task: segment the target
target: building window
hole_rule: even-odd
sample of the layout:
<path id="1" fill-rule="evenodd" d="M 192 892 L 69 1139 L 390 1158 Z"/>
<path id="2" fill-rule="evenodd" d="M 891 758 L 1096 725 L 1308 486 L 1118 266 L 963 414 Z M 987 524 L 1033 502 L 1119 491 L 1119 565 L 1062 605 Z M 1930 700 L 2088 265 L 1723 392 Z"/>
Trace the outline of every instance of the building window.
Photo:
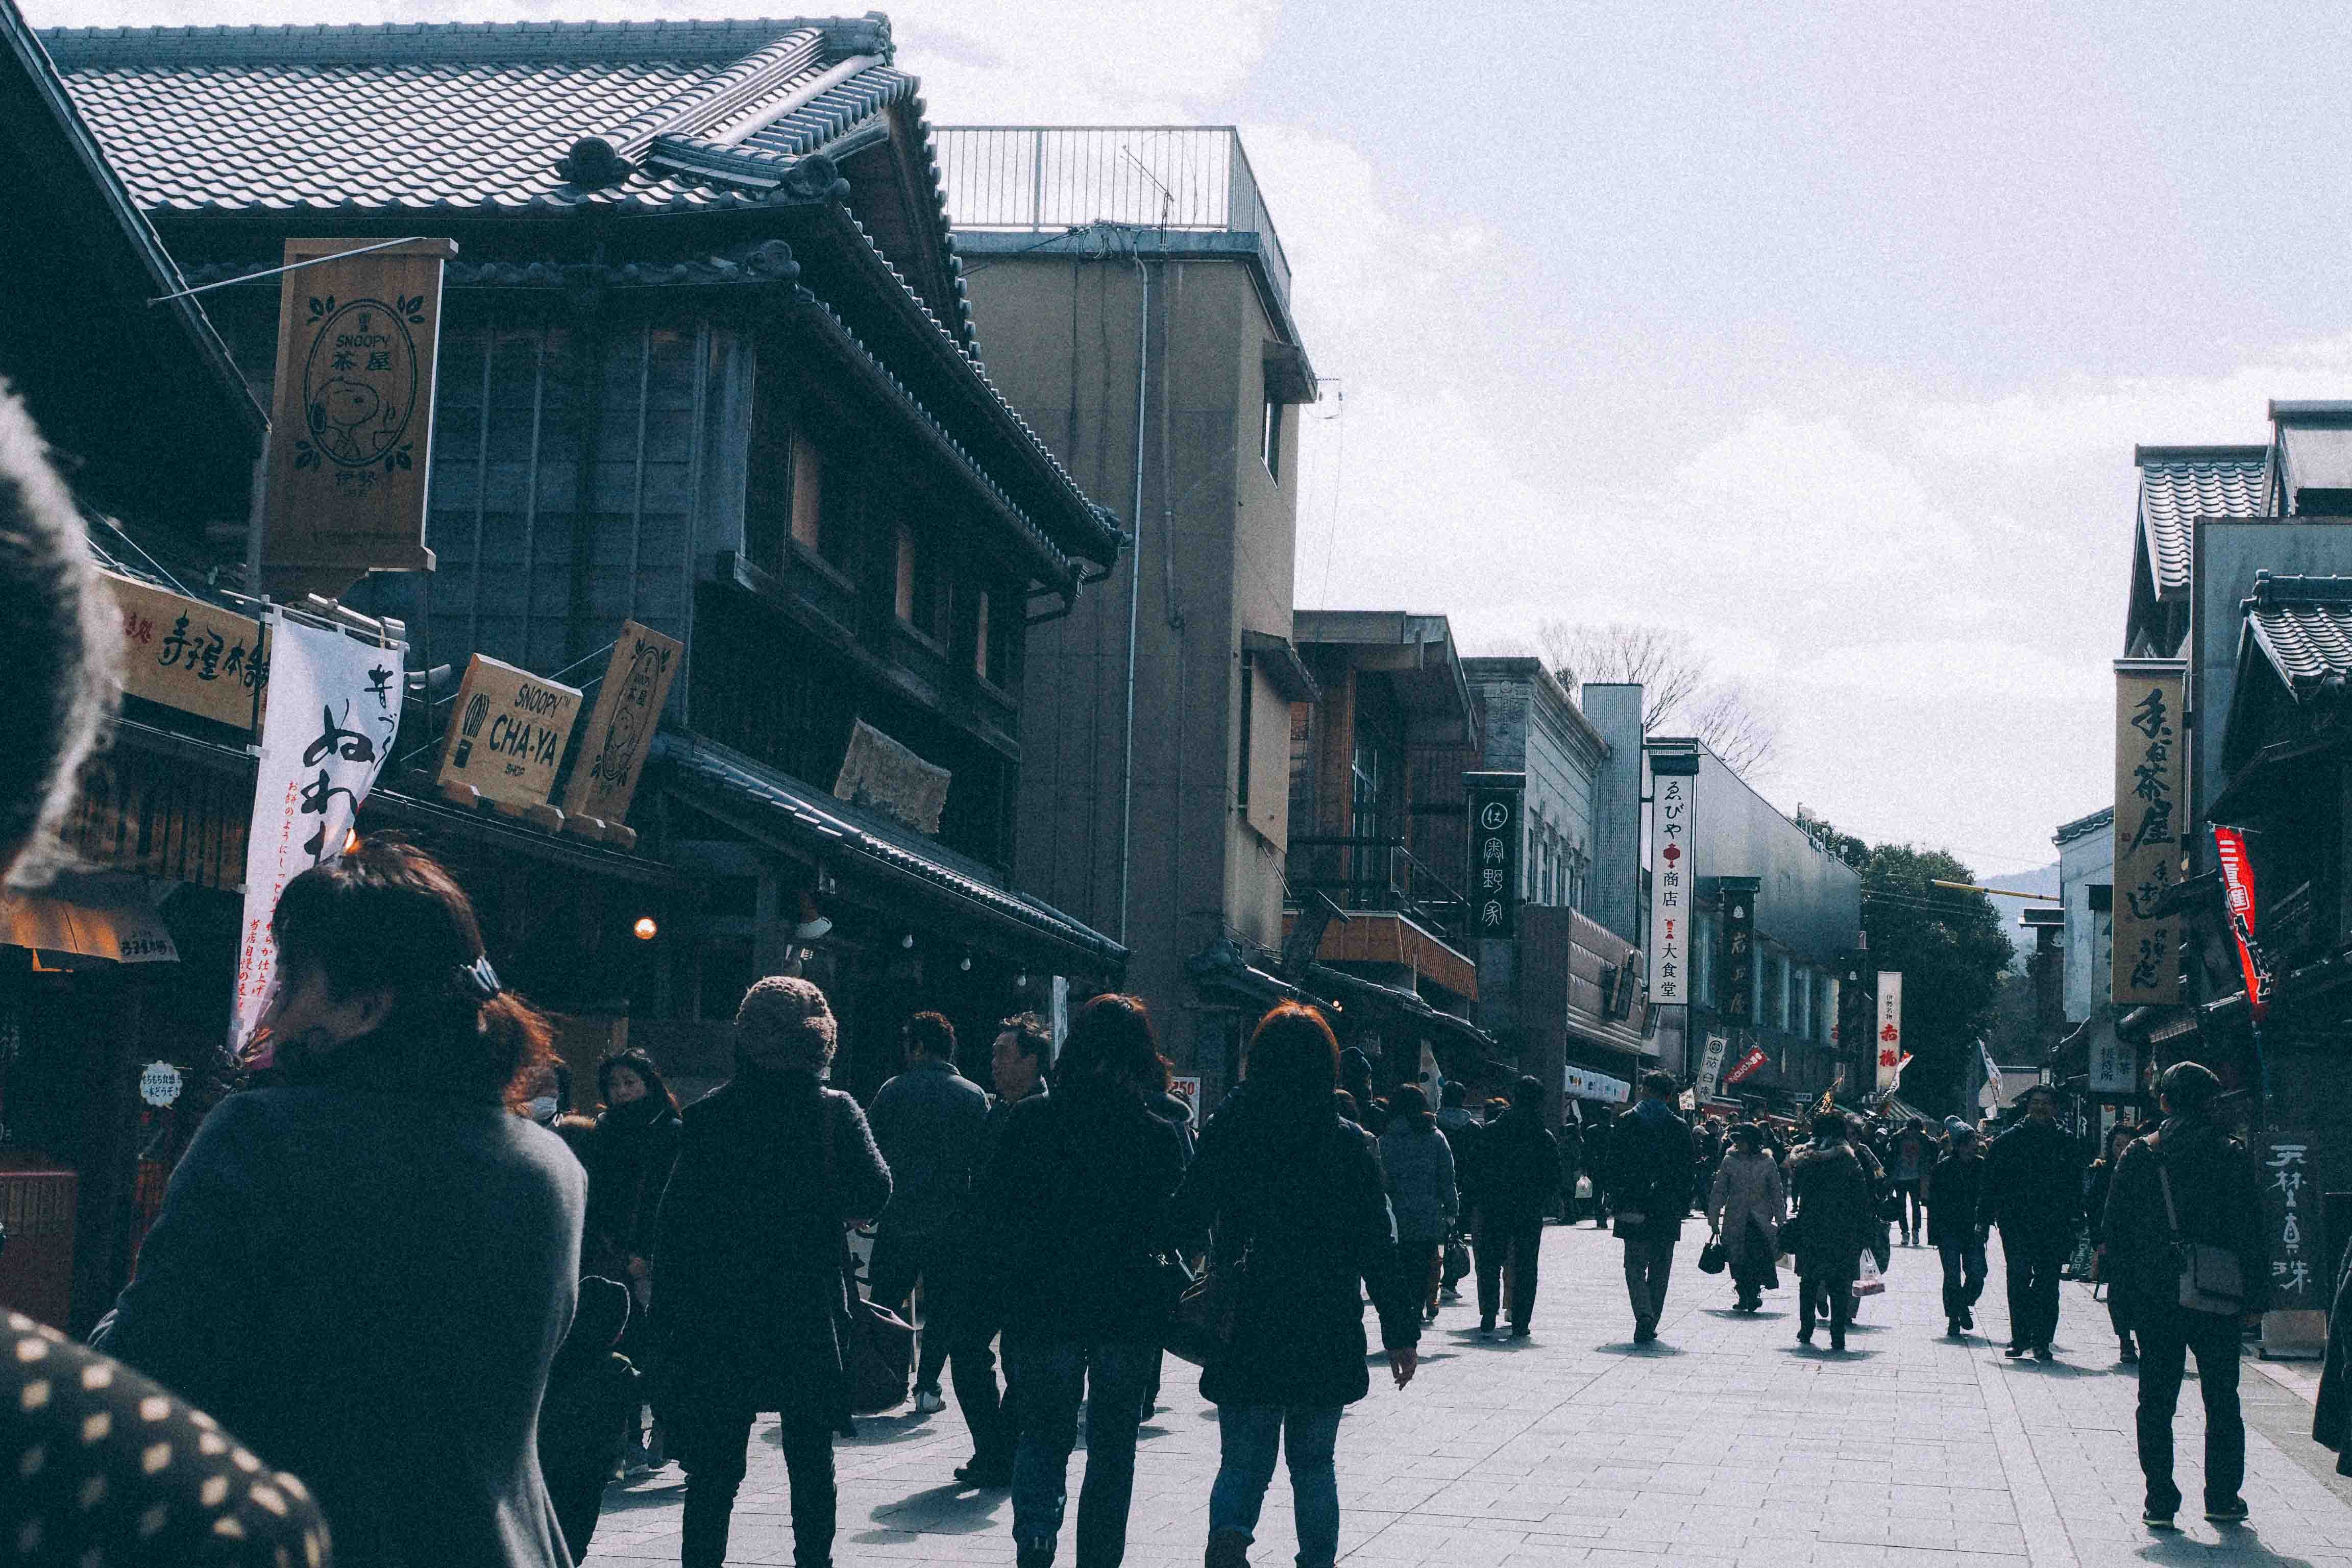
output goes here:
<path id="1" fill-rule="evenodd" d="M 814 445 L 797 429 L 790 437 L 790 530 L 794 542 L 809 551 L 824 553 L 822 529 L 823 458 Z"/>
<path id="2" fill-rule="evenodd" d="M 1703 910 L 1696 912 L 1691 956 L 1693 996 L 1700 1005 L 1712 1006 L 1716 1005 L 1714 984 L 1714 919 Z"/>
<path id="3" fill-rule="evenodd" d="M 1282 445 L 1285 405 L 1269 395 L 1263 403 L 1261 434 L 1261 459 L 1269 474 L 1278 484 L 1281 479 Z"/>
<path id="4" fill-rule="evenodd" d="M 1793 1032 L 1804 1038 L 1811 1038 L 1812 977 L 1809 969 L 1799 966 L 1792 974 L 1790 991 L 1795 1016 L 1791 1026 Z"/>
<path id="5" fill-rule="evenodd" d="M 1351 754 L 1351 786 L 1352 836 L 1360 839 L 1379 840 L 1385 837 L 1382 794 L 1383 773 L 1381 754 L 1377 748 L 1359 743 Z"/>
<path id="6" fill-rule="evenodd" d="M 935 640 L 945 641 L 949 595 L 938 566 L 937 552 L 910 528 L 902 524 L 897 531 L 895 609 L 898 619 Z"/>

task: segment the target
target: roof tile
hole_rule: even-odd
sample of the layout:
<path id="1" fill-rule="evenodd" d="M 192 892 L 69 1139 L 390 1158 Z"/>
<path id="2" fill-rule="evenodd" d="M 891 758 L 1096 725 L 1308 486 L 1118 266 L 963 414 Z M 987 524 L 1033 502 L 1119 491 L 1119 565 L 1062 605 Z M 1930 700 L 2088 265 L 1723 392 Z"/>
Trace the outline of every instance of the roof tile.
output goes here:
<path id="1" fill-rule="evenodd" d="M 2142 448 L 2138 455 L 2140 473 L 2140 518 L 2159 595 L 2168 597 L 2187 592 L 2190 580 L 2190 524 L 2200 517 L 2249 518 L 2268 515 L 2267 448 L 2253 447 Z"/>

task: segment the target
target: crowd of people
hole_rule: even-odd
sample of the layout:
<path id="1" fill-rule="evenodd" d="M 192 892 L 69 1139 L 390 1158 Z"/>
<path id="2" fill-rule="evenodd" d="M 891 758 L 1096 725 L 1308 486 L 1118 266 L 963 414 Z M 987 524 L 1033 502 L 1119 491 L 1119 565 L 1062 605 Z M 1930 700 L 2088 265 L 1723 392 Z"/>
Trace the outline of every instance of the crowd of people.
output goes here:
<path id="1" fill-rule="evenodd" d="M 1996 1138 L 1962 1124 L 1882 1126 L 1824 1105 L 1793 1147 L 1775 1124 L 1685 1121 L 1673 1076 L 1652 1071 L 1625 1113 L 1550 1128 L 1544 1084 L 1528 1077 L 1475 1116 L 1460 1085 L 1376 1087 L 1317 1009 L 1286 1003 L 1256 1025 L 1236 1084 L 1195 1134 L 1139 999 L 1105 994 L 1078 1008 L 1059 1045 L 1035 1016 L 1006 1018 L 992 1041 L 992 1098 L 957 1071 L 953 1026 L 928 1012 L 905 1024 L 906 1067 L 866 1107 L 826 1083 L 838 1030 L 823 990 L 802 977 L 762 978 L 740 999 L 731 1079 L 682 1110 L 643 1052 L 599 1064 L 597 1117 L 573 1116 L 548 1019 L 500 982 L 466 890 L 428 854 L 375 835 L 289 882 L 270 918 L 279 968 L 250 1083 L 210 1110 L 178 1164 L 131 1280 L 84 1346 L 10 1313 L 0 1360 L 0 1546 L 26 1563 L 568 1566 L 587 1552 L 606 1485 L 626 1465 L 682 1467 L 688 1568 L 722 1563 L 756 1420 L 776 1415 L 799 1568 L 830 1564 L 836 1515 L 833 1444 L 854 1426 L 853 1368 L 873 1318 L 923 1302 L 914 1411 L 939 1411 L 948 1371 L 975 1445 L 960 1481 L 1010 1490 L 1019 1568 L 1055 1561 L 1082 1411 L 1087 1448 L 1075 1533 L 1080 1568 L 1110 1568 L 1123 1558 L 1138 1442 L 1179 1324 L 1221 1428 L 1205 1560 L 1213 1568 L 1244 1564 L 1277 1459 L 1287 1464 L 1304 1568 L 1331 1564 L 1341 1531 L 1335 1451 L 1345 1408 L 1369 1395 L 1367 1296 L 1393 1384 L 1415 1378 L 1421 1333 L 1474 1268 L 1480 1335 L 1532 1333 L 1545 1217 L 1591 1215 L 1619 1236 L 1636 1349 L 1658 1340 L 1681 1232 L 1696 1207 L 1710 1226 L 1701 1268 L 1729 1273 L 1737 1312 L 1755 1313 L 1789 1258 L 1799 1279 L 1799 1340 L 1842 1353 L 1866 1275 L 1924 1237 L 1941 1256 L 1948 1332 L 1970 1331 L 1991 1231 L 2001 1234 L 2014 1357 L 2053 1358 L 2062 1270 L 2087 1241 L 2124 1361 L 2137 1360 L 2147 1523 L 2168 1529 L 2183 1500 L 2173 1479 L 2172 1418 L 2191 1353 L 2206 1410 L 2205 1516 L 2243 1521 L 2244 1430 L 2236 1397 L 2242 1317 L 2261 1310 L 2269 1277 L 2253 1161 L 2222 1124 L 2221 1081 L 2192 1061 L 2162 1075 L 2159 1125 L 2123 1129 L 2084 1166 L 2043 1089 Z M 0 879 L 35 884 L 114 701 L 108 627 L 75 508 L 18 405 L 0 394 L 0 609 L 36 667 L 0 693 Z M 849 1237 L 876 1226 L 863 1288 Z"/>

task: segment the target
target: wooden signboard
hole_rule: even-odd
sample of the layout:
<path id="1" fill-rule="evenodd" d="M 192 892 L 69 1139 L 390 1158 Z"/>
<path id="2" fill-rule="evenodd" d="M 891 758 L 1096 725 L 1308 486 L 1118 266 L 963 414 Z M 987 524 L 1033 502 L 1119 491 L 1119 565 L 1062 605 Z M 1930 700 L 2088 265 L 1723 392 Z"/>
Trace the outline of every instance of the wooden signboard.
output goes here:
<path id="1" fill-rule="evenodd" d="M 683 658 L 684 647 L 680 642 L 633 621 L 625 622 L 614 647 L 562 803 L 565 814 L 617 825 L 625 822 L 660 714 Z"/>
<path id="2" fill-rule="evenodd" d="M 286 264 L 335 258 L 284 274 L 262 544 L 264 584 L 277 596 L 312 591 L 334 598 L 369 571 L 431 570 L 435 561 L 423 543 L 430 458 L 444 263 L 457 248 L 449 239 L 422 239 L 346 257 L 373 241 L 295 238 L 285 243 Z"/>
<path id="3" fill-rule="evenodd" d="M 2181 660 L 2116 660 L 2117 685 L 2112 983 L 2112 999 L 2121 1006 L 2174 1004 L 2181 1000 L 2180 914 L 2165 905 L 2165 895 L 2179 879 L 2188 815 L 2184 788 L 2182 710 L 2185 667 Z"/>
<path id="4" fill-rule="evenodd" d="M 518 809 L 547 803 L 577 715 L 582 692 L 477 653 L 469 662 L 445 740 L 444 753 L 436 782 L 446 794 L 455 785 L 469 786 L 482 799 Z"/>
<path id="5" fill-rule="evenodd" d="M 952 776 L 950 771 L 929 763 L 908 748 L 860 720 L 854 724 L 851 740 L 833 791 L 835 797 L 879 812 L 926 835 L 936 835 Z"/>
<path id="6" fill-rule="evenodd" d="M 268 659 L 258 621 L 112 573 L 100 574 L 121 613 L 120 668 L 124 692 L 240 729 L 251 730 L 257 713 L 257 687 L 266 689 Z"/>

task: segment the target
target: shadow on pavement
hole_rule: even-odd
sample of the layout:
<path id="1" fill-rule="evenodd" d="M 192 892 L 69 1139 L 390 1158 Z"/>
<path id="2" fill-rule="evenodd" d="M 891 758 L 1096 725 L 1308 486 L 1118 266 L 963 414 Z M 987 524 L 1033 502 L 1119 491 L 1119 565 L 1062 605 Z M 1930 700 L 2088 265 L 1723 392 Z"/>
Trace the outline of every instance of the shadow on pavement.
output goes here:
<path id="1" fill-rule="evenodd" d="M 902 1415 L 856 1417 L 856 1436 L 838 1440 L 843 1446 L 854 1447 L 873 1447 L 905 1441 L 923 1435 L 929 1426 L 932 1417 L 909 1413 Z M 762 1439 L 772 1447 L 781 1447 L 781 1427 L 769 1428 Z"/>
<path id="2" fill-rule="evenodd" d="M 2209 1564 L 2224 1559 L 2233 1565 L 2257 1565 L 2261 1568 L 2314 1568 L 2309 1560 L 2278 1553 L 2263 1545 L 2253 1525 L 2242 1525 L 2221 1529 L 2220 1544 L 2208 1544 L 2178 1533 L 2155 1536 L 2134 1553 L 2146 1562 L 2160 1564 Z"/>
<path id="3" fill-rule="evenodd" d="M 1606 1342 L 1593 1347 L 1596 1352 L 1647 1357 L 1659 1356 L 1677 1356 L 1688 1353 L 1677 1346 L 1660 1341 L 1640 1345 L 1628 1341 Z"/>
<path id="4" fill-rule="evenodd" d="M 852 1538 L 869 1543 L 888 1539 L 889 1535 L 913 1532 L 929 1534 L 970 1534 L 995 1527 L 1000 1510 L 1009 1507 L 1009 1495 L 1003 1489 L 974 1489 L 950 1485 L 926 1489 L 877 1508 L 867 1517 L 882 1530 L 874 1535 Z"/>

